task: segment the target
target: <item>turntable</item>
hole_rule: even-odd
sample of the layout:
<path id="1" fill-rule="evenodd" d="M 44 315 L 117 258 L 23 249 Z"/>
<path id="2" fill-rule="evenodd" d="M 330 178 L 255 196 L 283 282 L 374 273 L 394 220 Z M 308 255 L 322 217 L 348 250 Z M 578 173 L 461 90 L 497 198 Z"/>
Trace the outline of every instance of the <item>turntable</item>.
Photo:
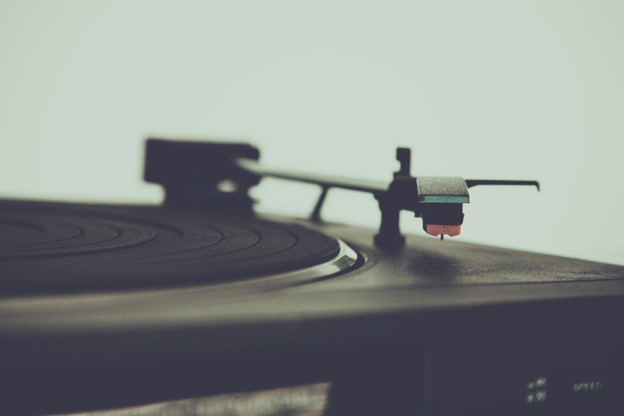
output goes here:
<path id="1" fill-rule="evenodd" d="M 411 176 L 409 149 L 396 151 L 401 167 L 389 184 L 273 170 L 260 164 L 258 149 L 246 144 L 185 142 L 150 139 L 146 148 L 145 180 L 161 184 L 167 192 L 163 206 L 83 204 L 9 200 L 0 201 L 0 407 L 2 414 L 41 414 L 117 408 L 204 397 L 245 394 L 251 404 L 247 414 L 262 414 L 249 398 L 270 390 L 273 398 L 306 392 L 308 398 L 328 393 L 314 413 L 300 413 L 277 406 L 273 414 L 374 415 L 607 415 L 624 413 L 624 336 L 620 321 L 624 311 L 624 267 L 426 237 L 404 236 L 399 229 L 398 214 L 405 209 L 422 218 L 424 231 L 435 236 L 458 236 L 464 218 L 461 205 L 470 202 L 468 188 L 479 185 L 540 185 L 534 181 L 471 180 Z M 249 190 L 266 176 L 317 184 L 322 192 L 308 220 L 254 214 Z M 379 231 L 324 222 L 321 215 L 327 193 L 336 187 L 371 193 L 380 203 Z M 123 414 L 153 414 L 143 405 Z M 194 414 L 237 414 L 229 407 L 220 412 Z"/>

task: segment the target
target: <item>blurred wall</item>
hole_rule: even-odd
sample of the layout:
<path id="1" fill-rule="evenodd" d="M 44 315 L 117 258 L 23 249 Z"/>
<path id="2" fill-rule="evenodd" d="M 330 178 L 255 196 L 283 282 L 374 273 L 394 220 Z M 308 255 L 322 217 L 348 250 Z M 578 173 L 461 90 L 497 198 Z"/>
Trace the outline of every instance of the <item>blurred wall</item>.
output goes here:
<path id="1" fill-rule="evenodd" d="M 141 182 L 143 139 L 149 135 L 189 138 L 248 138 L 261 147 L 264 161 L 275 166 L 386 180 L 395 168 L 394 146 L 405 145 L 413 147 L 413 172 L 426 175 L 455 175 L 470 178 L 540 179 L 544 188 L 540 194 L 529 188 L 474 188 L 461 239 L 624 264 L 624 171 L 624 3 L 618 0 L 514 1 L 304 1 L 300 0 L 144 1 L 0 1 L 0 196 L 91 201 L 160 201 L 161 189 Z M 309 210 L 318 191 L 313 187 L 268 181 L 256 190 L 261 209 L 303 215 Z M 366 195 L 333 191 L 324 214 L 329 219 L 376 226 L 378 218 L 374 199 Z M 405 227 L 420 234 L 420 221 L 405 217 Z"/>

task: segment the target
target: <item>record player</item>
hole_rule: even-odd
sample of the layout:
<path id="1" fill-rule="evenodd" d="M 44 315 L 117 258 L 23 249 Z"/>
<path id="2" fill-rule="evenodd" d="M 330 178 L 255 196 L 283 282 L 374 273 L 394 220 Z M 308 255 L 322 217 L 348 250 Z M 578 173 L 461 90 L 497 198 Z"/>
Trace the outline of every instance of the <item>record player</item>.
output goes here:
<path id="1" fill-rule="evenodd" d="M 162 206 L 83 204 L 12 200 L 0 200 L 0 385 L 2 414 L 39 414 L 114 408 L 198 397 L 330 383 L 322 415 L 607 415 L 624 413 L 624 333 L 621 322 L 624 311 L 624 267 L 604 264 L 400 233 L 398 215 L 406 210 L 421 218 L 425 232 L 434 236 L 458 236 L 463 220 L 462 205 L 469 202 L 468 188 L 479 185 L 540 185 L 534 181 L 478 180 L 411 176 L 409 149 L 396 150 L 401 167 L 388 184 L 274 170 L 259 164 L 259 150 L 247 144 L 172 141 L 149 139 L 146 148 L 145 179 L 163 185 L 167 194 Z M 322 192 L 308 220 L 255 214 L 248 190 L 266 176 L 317 184 Z M 380 227 L 361 228 L 322 221 L 322 209 L 327 193 L 336 187 L 370 193 L 380 204 Z"/>

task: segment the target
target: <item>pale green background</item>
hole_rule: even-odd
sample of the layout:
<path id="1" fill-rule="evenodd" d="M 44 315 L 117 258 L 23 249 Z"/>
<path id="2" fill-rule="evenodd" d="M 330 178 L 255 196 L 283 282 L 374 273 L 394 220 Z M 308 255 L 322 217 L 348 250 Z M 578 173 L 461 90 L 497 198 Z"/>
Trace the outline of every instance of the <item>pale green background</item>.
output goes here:
<path id="1" fill-rule="evenodd" d="M 395 145 L 410 145 L 415 151 L 413 165 L 415 173 L 480 178 L 540 179 L 544 190 L 491 188 L 474 189 L 461 239 L 624 264 L 624 168 L 624 4 L 621 0 L 511 1 L 492 0 L 458 1 L 17 1 L 0 0 L 0 196 L 95 201 L 160 201 L 160 189 L 141 183 L 142 142 L 146 135 L 250 138 L 263 149 L 263 159 L 272 165 L 385 180 L 396 167 L 393 158 Z M 302 214 L 311 208 L 316 188 L 268 182 L 256 190 L 263 210 Z M 328 198 L 327 218 L 377 226 L 376 204 L 370 196 L 336 192 Z M 420 221 L 405 217 L 405 226 L 420 234 Z"/>

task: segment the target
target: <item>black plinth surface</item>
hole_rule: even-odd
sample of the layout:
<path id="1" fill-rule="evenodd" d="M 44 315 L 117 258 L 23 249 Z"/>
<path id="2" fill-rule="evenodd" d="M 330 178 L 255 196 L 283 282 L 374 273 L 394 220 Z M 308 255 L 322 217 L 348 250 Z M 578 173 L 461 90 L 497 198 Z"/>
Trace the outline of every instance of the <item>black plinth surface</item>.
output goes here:
<path id="1" fill-rule="evenodd" d="M 292 225 L 293 219 L 275 218 L 275 223 L 251 218 L 231 217 L 222 221 L 206 213 L 176 213 L 159 207 L 67 205 L 0 201 L 0 369 L 0 414 L 33 414 L 116 407 L 174 399 L 332 381 L 331 406 L 345 414 L 517 415 L 526 415 L 526 381 L 541 376 L 563 377 L 558 369 L 570 370 L 582 383 L 602 368 L 624 369 L 624 333 L 620 330 L 624 307 L 624 267 L 433 238 L 407 235 L 407 245 L 398 252 L 383 252 L 372 245 L 375 230 L 332 224 Z M 293 263 L 315 264 L 337 251 L 335 236 L 358 251 L 360 267 L 321 278 L 254 278 L 260 274 L 289 269 Z M 402 407 L 405 412 L 379 410 L 387 403 Z M 263 241 L 270 234 L 291 236 L 282 240 Z M 506 397 L 503 410 L 488 399 Z M 238 251 L 262 254 L 235 260 Z M 464 410 L 479 407 L 479 414 Z M 553 411 L 545 414 L 579 414 Z"/>

